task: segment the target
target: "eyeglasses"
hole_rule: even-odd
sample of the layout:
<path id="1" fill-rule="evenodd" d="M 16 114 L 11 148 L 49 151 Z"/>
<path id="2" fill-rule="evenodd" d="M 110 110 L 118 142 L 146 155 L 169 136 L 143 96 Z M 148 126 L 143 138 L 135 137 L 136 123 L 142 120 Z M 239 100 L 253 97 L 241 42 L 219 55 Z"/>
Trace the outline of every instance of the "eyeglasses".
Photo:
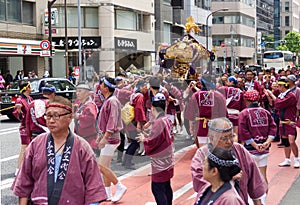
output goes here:
<path id="1" fill-rule="evenodd" d="M 228 134 L 230 135 L 220 137 L 219 140 L 223 141 L 224 142 L 228 141 L 229 140 L 233 140 L 235 138 L 235 134 Z"/>
<path id="2" fill-rule="evenodd" d="M 49 114 L 45 114 L 44 117 L 46 120 L 51 120 L 51 118 L 55 120 L 59 120 L 61 116 L 64 116 L 72 113 L 69 112 L 68 113 L 60 114 L 54 113 L 56 114 L 51 115 Z"/>

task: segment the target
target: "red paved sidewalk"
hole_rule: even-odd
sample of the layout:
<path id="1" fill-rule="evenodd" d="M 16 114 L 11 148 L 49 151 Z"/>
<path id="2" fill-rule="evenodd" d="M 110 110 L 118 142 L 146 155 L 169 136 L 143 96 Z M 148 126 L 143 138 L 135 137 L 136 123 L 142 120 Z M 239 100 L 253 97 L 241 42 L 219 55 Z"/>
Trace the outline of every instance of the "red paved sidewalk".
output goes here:
<path id="1" fill-rule="evenodd" d="M 277 148 L 277 143 L 273 143 L 270 152 L 267 175 L 268 175 L 269 185 L 269 192 L 267 196 L 267 205 L 275 205 L 279 204 L 281 200 L 287 192 L 293 183 L 299 176 L 299 169 L 294 169 L 292 166 L 283 168 L 277 166 L 284 158 L 284 152 L 283 148 Z M 174 177 L 171 181 L 174 195 L 174 205 L 192 205 L 195 200 L 195 194 L 192 187 L 190 167 L 191 160 L 196 150 L 195 146 L 191 146 L 176 154 L 175 171 Z M 151 192 L 151 176 L 147 176 L 150 172 L 150 165 L 134 171 L 120 178 L 123 184 L 127 186 L 128 189 L 126 194 L 118 204 L 127 205 L 145 205 L 150 202 L 155 202 L 154 198 Z M 102 204 L 111 204 L 111 202 L 106 202 Z"/>

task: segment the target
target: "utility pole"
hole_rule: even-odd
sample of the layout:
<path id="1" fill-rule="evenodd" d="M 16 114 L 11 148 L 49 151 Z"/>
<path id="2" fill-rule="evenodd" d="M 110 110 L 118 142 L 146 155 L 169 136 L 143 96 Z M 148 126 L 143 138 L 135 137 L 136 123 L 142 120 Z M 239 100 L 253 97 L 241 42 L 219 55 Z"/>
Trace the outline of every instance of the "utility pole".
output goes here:
<path id="1" fill-rule="evenodd" d="M 81 38 L 81 11 L 80 2 L 82 1 L 78 0 L 78 39 L 79 43 L 78 48 L 78 56 L 80 71 L 80 81 L 85 80 L 85 72 L 82 66 L 82 55 Z"/>
<path id="2" fill-rule="evenodd" d="M 233 28 L 232 24 L 230 28 L 231 40 L 231 73 L 234 69 L 234 58 L 233 43 Z"/>
<path id="3" fill-rule="evenodd" d="M 67 5 L 66 0 L 64 0 L 64 5 L 65 21 L 65 64 L 66 78 L 68 78 L 69 73 L 68 58 L 68 39 L 67 24 Z"/>
<path id="4" fill-rule="evenodd" d="M 48 1 L 48 40 L 50 43 L 50 48 L 49 65 L 49 73 L 51 77 L 53 76 L 53 72 L 52 57 L 52 29 L 51 18 L 52 14 L 51 9 L 52 5 L 54 4 L 56 0 L 51 0 L 53 1 Z"/>

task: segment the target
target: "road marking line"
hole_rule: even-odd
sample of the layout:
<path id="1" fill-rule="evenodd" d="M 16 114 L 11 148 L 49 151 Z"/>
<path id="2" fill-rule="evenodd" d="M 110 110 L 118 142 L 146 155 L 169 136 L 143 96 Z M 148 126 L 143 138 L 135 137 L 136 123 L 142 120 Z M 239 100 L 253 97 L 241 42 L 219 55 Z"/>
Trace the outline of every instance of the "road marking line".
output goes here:
<path id="1" fill-rule="evenodd" d="M 6 131 L 18 129 L 20 127 L 10 127 L 12 128 L 0 129 L 1 132 Z"/>
<path id="2" fill-rule="evenodd" d="M 1 182 L 1 190 L 3 190 L 11 187 L 14 180 L 14 178 L 9 178 L 7 179 L 6 179 L 2 181 Z"/>
<path id="3" fill-rule="evenodd" d="M 5 162 L 11 160 L 16 159 L 20 156 L 18 155 L 13 155 L 15 156 L 11 156 L 6 158 L 0 159 L 0 163 Z"/>
<path id="4" fill-rule="evenodd" d="M 13 133 L 20 131 L 18 130 L 14 130 L 6 132 L 2 132 L 1 131 L 0 136 Z"/>
<path id="5" fill-rule="evenodd" d="M 189 191 L 193 186 L 192 182 L 191 182 L 187 184 L 186 185 L 179 189 L 175 192 L 173 194 L 173 201 L 177 199 L 185 193 Z"/>

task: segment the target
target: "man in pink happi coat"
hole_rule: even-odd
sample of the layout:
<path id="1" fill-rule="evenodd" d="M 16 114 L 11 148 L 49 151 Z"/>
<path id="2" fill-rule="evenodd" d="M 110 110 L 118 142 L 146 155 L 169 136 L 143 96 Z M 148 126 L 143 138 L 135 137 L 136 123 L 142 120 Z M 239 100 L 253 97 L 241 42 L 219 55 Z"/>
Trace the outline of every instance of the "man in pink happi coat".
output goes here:
<path id="1" fill-rule="evenodd" d="M 285 160 L 278 165 L 281 167 L 290 166 L 291 162 L 290 157 L 292 151 L 294 155 L 294 168 L 300 168 L 299 153 L 298 147 L 296 143 L 296 126 L 297 100 L 295 95 L 289 88 L 289 81 L 285 76 L 278 79 L 278 88 L 280 92 L 279 96 L 277 98 L 273 93 L 269 92 L 269 96 L 275 101 L 275 108 L 279 111 L 280 123 L 279 131 L 282 138 L 282 143 L 284 147 Z"/>
<path id="2" fill-rule="evenodd" d="M 17 175 L 19 169 L 20 169 L 24 156 L 25 151 L 31 140 L 29 135 L 27 135 L 26 130 L 26 116 L 29 110 L 29 105 L 33 100 L 31 96 L 30 97 L 31 90 L 31 86 L 29 82 L 25 81 L 21 81 L 19 86 L 21 95 L 18 97 L 15 103 L 15 107 L 13 113 L 14 116 L 20 121 L 20 125 L 19 130 L 21 141 L 21 148 L 17 164 L 17 169 L 16 167 L 15 175 Z"/>
<path id="3" fill-rule="evenodd" d="M 268 183 L 267 176 L 267 166 L 268 162 L 269 150 L 271 143 L 275 137 L 277 129 L 276 125 L 272 116 L 270 112 L 263 108 L 259 106 L 259 95 L 258 91 L 254 90 L 249 90 L 244 93 L 244 98 L 248 107 L 242 111 L 239 115 L 239 141 L 243 142 L 245 147 L 253 156 L 259 168 L 267 183 Z"/>
<path id="4" fill-rule="evenodd" d="M 125 193 L 127 189 L 116 176 L 114 172 L 111 170 L 110 165 L 116 149 L 120 143 L 120 132 L 123 128 L 123 123 L 121 117 L 121 104 L 114 94 L 116 88 L 116 84 L 115 79 L 107 77 L 101 79 L 100 88 L 102 94 L 105 99 L 101 108 L 99 116 L 99 129 L 101 133 L 102 137 L 98 141 L 98 147 L 102 149 L 98 161 L 98 165 L 101 173 L 102 173 L 106 191 L 108 198 L 107 200 L 111 200 L 113 202 L 117 202 L 122 198 Z M 116 191 L 113 197 L 111 187 L 113 183 L 116 187 Z"/>
<path id="5" fill-rule="evenodd" d="M 191 100 L 187 106 L 185 116 L 190 122 L 190 132 L 195 138 L 196 145 L 199 147 L 207 143 L 208 141 L 207 135 L 208 131 L 207 122 L 212 119 L 219 117 L 225 117 L 227 114 L 226 101 L 224 96 L 220 92 L 215 90 L 215 85 L 210 77 L 211 76 L 202 76 L 200 81 L 203 86 L 202 90 L 200 90 L 193 94 Z M 198 122 L 198 126 L 197 127 L 196 122 Z"/>
<path id="6" fill-rule="evenodd" d="M 243 92 L 238 88 L 236 87 L 238 82 L 237 83 L 237 79 L 233 76 L 230 76 L 227 80 L 227 85 L 219 87 L 218 91 L 223 94 L 226 99 L 226 103 L 228 112 L 228 116 L 229 120 L 233 123 L 233 129 L 235 134 L 238 134 L 238 116 L 239 114 L 246 106 L 243 96 Z"/>
<path id="7" fill-rule="evenodd" d="M 98 153 L 97 151 L 98 147 L 96 142 L 98 135 L 96 127 L 97 126 L 96 122 L 98 110 L 97 106 L 90 96 L 90 89 L 88 85 L 86 84 L 81 83 L 77 85 L 76 90 L 77 102 L 75 107 L 74 105 L 74 117 L 75 133 L 84 138 L 90 145 L 96 154 Z"/>
<path id="8" fill-rule="evenodd" d="M 156 201 L 157 205 L 172 205 L 173 193 L 171 186 L 171 179 L 174 174 L 174 148 L 173 144 L 174 138 L 172 131 L 172 124 L 171 120 L 167 117 L 165 115 L 166 98 L 162 93 L 158 93 L 153 97 L 152 102 L 151 111 L 154 117 L 152 126 L 151 131 L 149 135 L 147 133 L 139 134 L 138 137 L 139 141 L 144 143 L 145 150 L 147 155 L 151 157 L 151 189 Z"/>
<path id="9" fill-rule="evenodd" d="M 234 142 L 234 138 L 233 127 L 232 123 L 226 118 L 217 118 L 210 121 L 208 125 L 209 127 L 208 137 L 212 146 L 229 150 L 232 150 L 235 156 L 239 162 L 239 166 L 243 173 L 239 176 L 234 177 L 234 180 L 237 180 L 235 185 L 238 185 L 239 189 L 238 190 L 239 194 L 246 204 L 248 204 L 248 195 L 253 201 L 255 205 L 262 205 L 261 201 L 259 198 L 264 196 L 267 191 L 267 185 L 250 153 L 240 144 Z M 198 149 L 194 156 L 192 160 L 191 167 L 192 176 L 193 180 L 193 184 L 194 190 L 198 193 L 207 186 L 207 181 L 203 179 L 203 165 L 208 149 L 207 144 Z"/>
<path id="10" fill-rule="evenodd" d="M 30 144 L 26 151 L 25 158 L 19 173 L 16 178 L 12 186 L 13 193 L 19 197 L 19 205 L 26 205 L 30 199 L 34 205 L 39 205 L 45 204 L 52 205 L 65 205 L 69 204 L 76 205 L 96 205 L 107 198 L 97 164 L 96 159 L 91 148 L 87 142 L 80 137 L 70 131 L 69 126 L 72 120 L 72 105 L 69 100 L 60 96 L 57 96 L 47 105 L 45 117 L 47 126 L 51 133 L 44 133 L 35 138 Z"/>
<path id="11" fill-rule="evenodd" d="M 44 117 L 45 112 L 46 110 L 46 106 L 49 100 L 51 100 L 55 97 L 56 89 L 53 85 L 47 84 L 43 87 L 42 88 L 43 99 L 37 99 L 32 101 L 29 106 L 29 109 L 26 116 L 26 133 L 28 137 L 29 135 L 31 140 L 32 140 L 37 136 L 42 133 L 46 132 L 50 132 L 46 125 L 46 121 Z"/>

